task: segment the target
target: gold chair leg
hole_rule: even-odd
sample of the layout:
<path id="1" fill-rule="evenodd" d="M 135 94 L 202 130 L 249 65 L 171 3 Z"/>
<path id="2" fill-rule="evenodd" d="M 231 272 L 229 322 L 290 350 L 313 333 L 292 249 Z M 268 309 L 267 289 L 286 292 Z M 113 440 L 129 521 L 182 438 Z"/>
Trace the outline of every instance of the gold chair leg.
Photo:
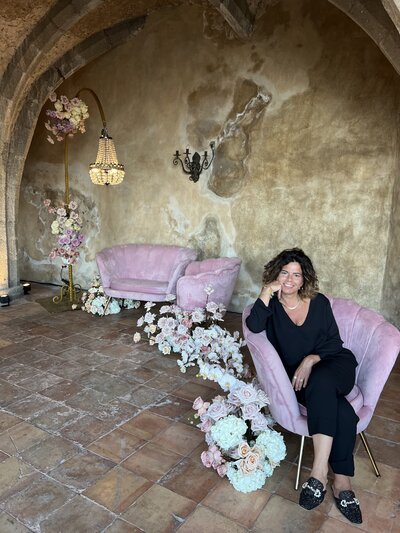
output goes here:
<path id="1" fill-rule="evenodd" d="M 360 432 L 360 437 L 368 456 L 370 460 L 375 473 L 377 477 L 380 477 L 380 473 L 368 443 L 365 435 L 364 432 Z"/>
<path id="2" fill-rule="evenodd" d="M 298 462 L 296 475 L 295 486 L 295 490 L 298 490 L 300 477 L 301 468 L 302 464 L 303 452 L 304 449 L 305 435 L 301 436 L 300 448 Z"/>
<path id="3" fill-rule="evenodd" d="M 112 297 L 110 296 L 109 296 L 106 302 L 106 304 L 104 310 L 104 315 L 106 311 L 107 310 L 110 303 Z"/>

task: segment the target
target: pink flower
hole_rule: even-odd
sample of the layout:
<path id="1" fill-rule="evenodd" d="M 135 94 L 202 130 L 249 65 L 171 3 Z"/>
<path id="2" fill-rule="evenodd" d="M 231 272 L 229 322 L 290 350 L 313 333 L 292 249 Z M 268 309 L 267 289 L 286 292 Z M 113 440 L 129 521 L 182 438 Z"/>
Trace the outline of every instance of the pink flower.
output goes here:
<path id="1" fill-rule="evenodd" d="M 225 463 L 220 465 L 216 468 L 218 474 L 220 477 L 224 477 L 226 475 L 227 471 L 227 466 Z"/>
<path id="2" fill-rule="evenodd" d="M 256 431 L 262 431 L 268 428 L 268 421 L 266 417 L 261 413 L 259 412 L 251 421 L 251 430 L 255 432 Z"/>
<path id="3" fill-rule="evenodd" d="M 204 402 L 201 397 L 197 397 L 199 398 L 196 398 L 193 404 L 193 409 L 197 410 L 199 416 L 201 416 L 205 414 L 210 405 L 210 403 L 208 402 Z"/>
<path id="4" fill-rule="evenodd" d="M 207 411 L 207 415 L 215 421 L 217 421 L 222 418 L 223 418 L 228 415 L 228 411 L 227 407 L 224 402 L 214 401 L 210 406 Z"/>
<path id="5" fill-rule="evenodd" d="M 253 403 L 245 405 L 243 405 L 241 409 L 242 411 L 242 415 L 245 420 L 251 420 L 255 418 L 259 412 L 259 409 L 257 405 Z"/>
<path id="6" fill-rule="evenodd" d="M 204 451 L 201 455 L 201 460 L 204 466 L 208 467 L 206 468 L 211 468 L 213 460 L 213 454 L 208 451 Z"/>
<path id="7" fill-rule="evenodd" d="M 198 397 L 194 400 L 192 408 L 197 411 L 199 409 L 203 406 L 204 402 L 201 397 Z M 160 325 L 160 321 L 159 320 L 158 325 Z"/>
<path id="8" fill-rule="evenodd" d="M 257 391 L 254 386 L 250 384 L 246 384 L 236 388 L 229 393 L 228 400 L 236 405 L 244 405 L 257 402 L 258 396 Z"/>
<path id="9" fill-rule="evenodd" d="M 49 98 L 51 102 L 55 102 L 57 100 L 57 96 L 55 92 L 52 92 L 49 97 Z"/>
<path id="10" fill-rule="evenodd" d="M 51 204 L 51 200 L 49 199 L 45 199 L 43 202 L 43 204 L 47 207 L 49 207 Z"/>
<path id="11" fill-rule="evenodd" d="M 200 430 L 206 433 L 211 430 L 212 424 L 211 420 L 207 419 L 208 420 L 205 420 L 198 426 Z"/>

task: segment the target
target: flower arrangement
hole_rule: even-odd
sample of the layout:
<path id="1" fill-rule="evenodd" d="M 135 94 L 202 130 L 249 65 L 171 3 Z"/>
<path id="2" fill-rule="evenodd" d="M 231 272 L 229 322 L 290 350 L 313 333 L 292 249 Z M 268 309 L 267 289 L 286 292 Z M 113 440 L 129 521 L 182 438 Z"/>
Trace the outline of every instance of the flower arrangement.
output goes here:
<path id="1" fill-rule="evenodd" d="M 240 350 L 244 343 L 240 338 L 237 331 L 232 334 L 217 323 L 222 321 L 226 311 L 224 307 L 213 302 L 207 302 L 205 308 L 197 308 L 190 312 L 183 310 L 171 301 L 176 298 L 171 294 L 170 304 L 161 306 L 159 310 L 160 317 L 150 311 L 155 303 L 149 301 L 144 305 L 146 312 L 137 322 L 137 327 L 143 327 L 151 345 L 157 344 L 159 350 L 162 354 L 179 353 L 180 357 L 177 362 L 182 373 L 186 372 L 187 368 L 197 365 L 201 377 L 215 381 L 226 391 L 241 377 L 248 375 L 248 367 L 243 362 L 243 357 Z M 136 333 L 134 337 L 135 343 L 141 339 L 140 333 Z M 207 286 L 206 291 L 209 296 L 214 291 Z"/>
<path id="2" fill-rule="evenodd" d="M 56 93 L 52 93 L 49 98 L 54 104 L 54 110 L 48 109 L 45 114 L 50 118 L 45 124 L 46 128 L 50 133 L 46 139 L 53 145 L 55 138 L 58 142 L 64 140 L 66 136 L 72 136 L 78 132 L 84 133 L 86 131 L 84 122 L 89 117 L 87 105 L 83 101 L 76 97 L 70 100 L 63 94 L 58 100 Z"/>
<path id="3" fill-rule="evenodd" d="M 193 402 L 193 407 L 197 412 L 195 417 L 200 419 L 199 427 L 205 434 L 205 438 L 209 449 L 201 454 L 202 463 L 208 468 L 214 468 L 221 477 L 227 476 L 234 488 L 241 492 L 250 492 L 261 488 L 272 474 L 275 468 L 286 455 L 286 449 L 282 435 L 270 428 L 274 422 L 271 416 L 265 413 L 265 409 L 269 402 L 268 397 L 255 383 L 247 383 L 238 380 L 232 387 L 227 397 L 217 396 L 211 402 L 205 402 L 199 397 Z"/>
<path id="4" fill-rule="evenodd" d="M 115 314 L 120 312 L 122 306 L 129 309 L 136 309 L 140 306 L 140 302 L 132 300 L 125 299 L 123 304 L 121 299 L 112 298 L 106 310 L 106 306 L 108 298 L 105 294 L 104 289 L 101 284 L 99 276 L 95 276 L 89 289 L 83 293 L 81 298 L 82 304 L 81 309 L 91 314 L 102 316 L 104 315 Z"/>
<path id="5" fill-rule="evenodd" d="M 51 227 L 52 234 L 58 235 L 57 244 L 50 252 L 49 256 L 52 260 L 60 256 L 64 262 L 68 264 L 74 264 L 78 259 L 80 254 L 78 249 L 84 241 L 84 236 L 81 231 L 82 229 L 82 220 L 77 210 L 78 207 L 76 202 L 72 201 L 68 204 L 63 203 L 61 207 L 51 206 L 51 199 L 45 199 L 43 202 L 49 213 L 56 215 L 56 219 L 52 222 Z"/>

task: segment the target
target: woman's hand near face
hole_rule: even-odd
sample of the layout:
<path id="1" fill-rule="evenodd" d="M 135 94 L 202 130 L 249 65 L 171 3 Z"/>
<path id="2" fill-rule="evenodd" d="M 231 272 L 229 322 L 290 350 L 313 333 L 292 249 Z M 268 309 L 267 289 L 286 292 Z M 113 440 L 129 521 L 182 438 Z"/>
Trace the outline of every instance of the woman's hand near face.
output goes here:
<path id="1" fill-rule="evenodd" d="M 300 391 L 301 389 L 306 387 L 312 370 L 312 367 L 321 360 L 319 355 L 312 354 L 305 357 L 295 372 L 292 381 L 292 385 L 295 391 Z"/>
<path id="2" fill-rule="evenodd" d="M 259 298 L 267 305 L 269 304 L 269 300 L 276 291 L 278 294 L 278 298 L 280 298 L 281 292 L 281 285 L 277 280 L 273 282 L 263 286 L 260 293 Z"/>

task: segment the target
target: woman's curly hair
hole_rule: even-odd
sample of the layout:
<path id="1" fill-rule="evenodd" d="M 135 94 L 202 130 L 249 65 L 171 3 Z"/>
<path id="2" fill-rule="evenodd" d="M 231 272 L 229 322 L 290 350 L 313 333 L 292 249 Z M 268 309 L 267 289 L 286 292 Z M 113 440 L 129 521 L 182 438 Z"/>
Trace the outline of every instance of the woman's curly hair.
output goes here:
<path id="1" fill-rule="evenodd" d="M 299 248 L 285 249 L 264 266 L 263 281 L 264 285 L 271 283 L 277 279 L 283 267 L 289 263 L 296 262 L 300 264 L 302 270 L 303 280 L 303 284 L 299 291 L 300 297 L 314 298 L 318 292 L 319 288 L 318 283 L 318 278 L 310 258 Z"/>

